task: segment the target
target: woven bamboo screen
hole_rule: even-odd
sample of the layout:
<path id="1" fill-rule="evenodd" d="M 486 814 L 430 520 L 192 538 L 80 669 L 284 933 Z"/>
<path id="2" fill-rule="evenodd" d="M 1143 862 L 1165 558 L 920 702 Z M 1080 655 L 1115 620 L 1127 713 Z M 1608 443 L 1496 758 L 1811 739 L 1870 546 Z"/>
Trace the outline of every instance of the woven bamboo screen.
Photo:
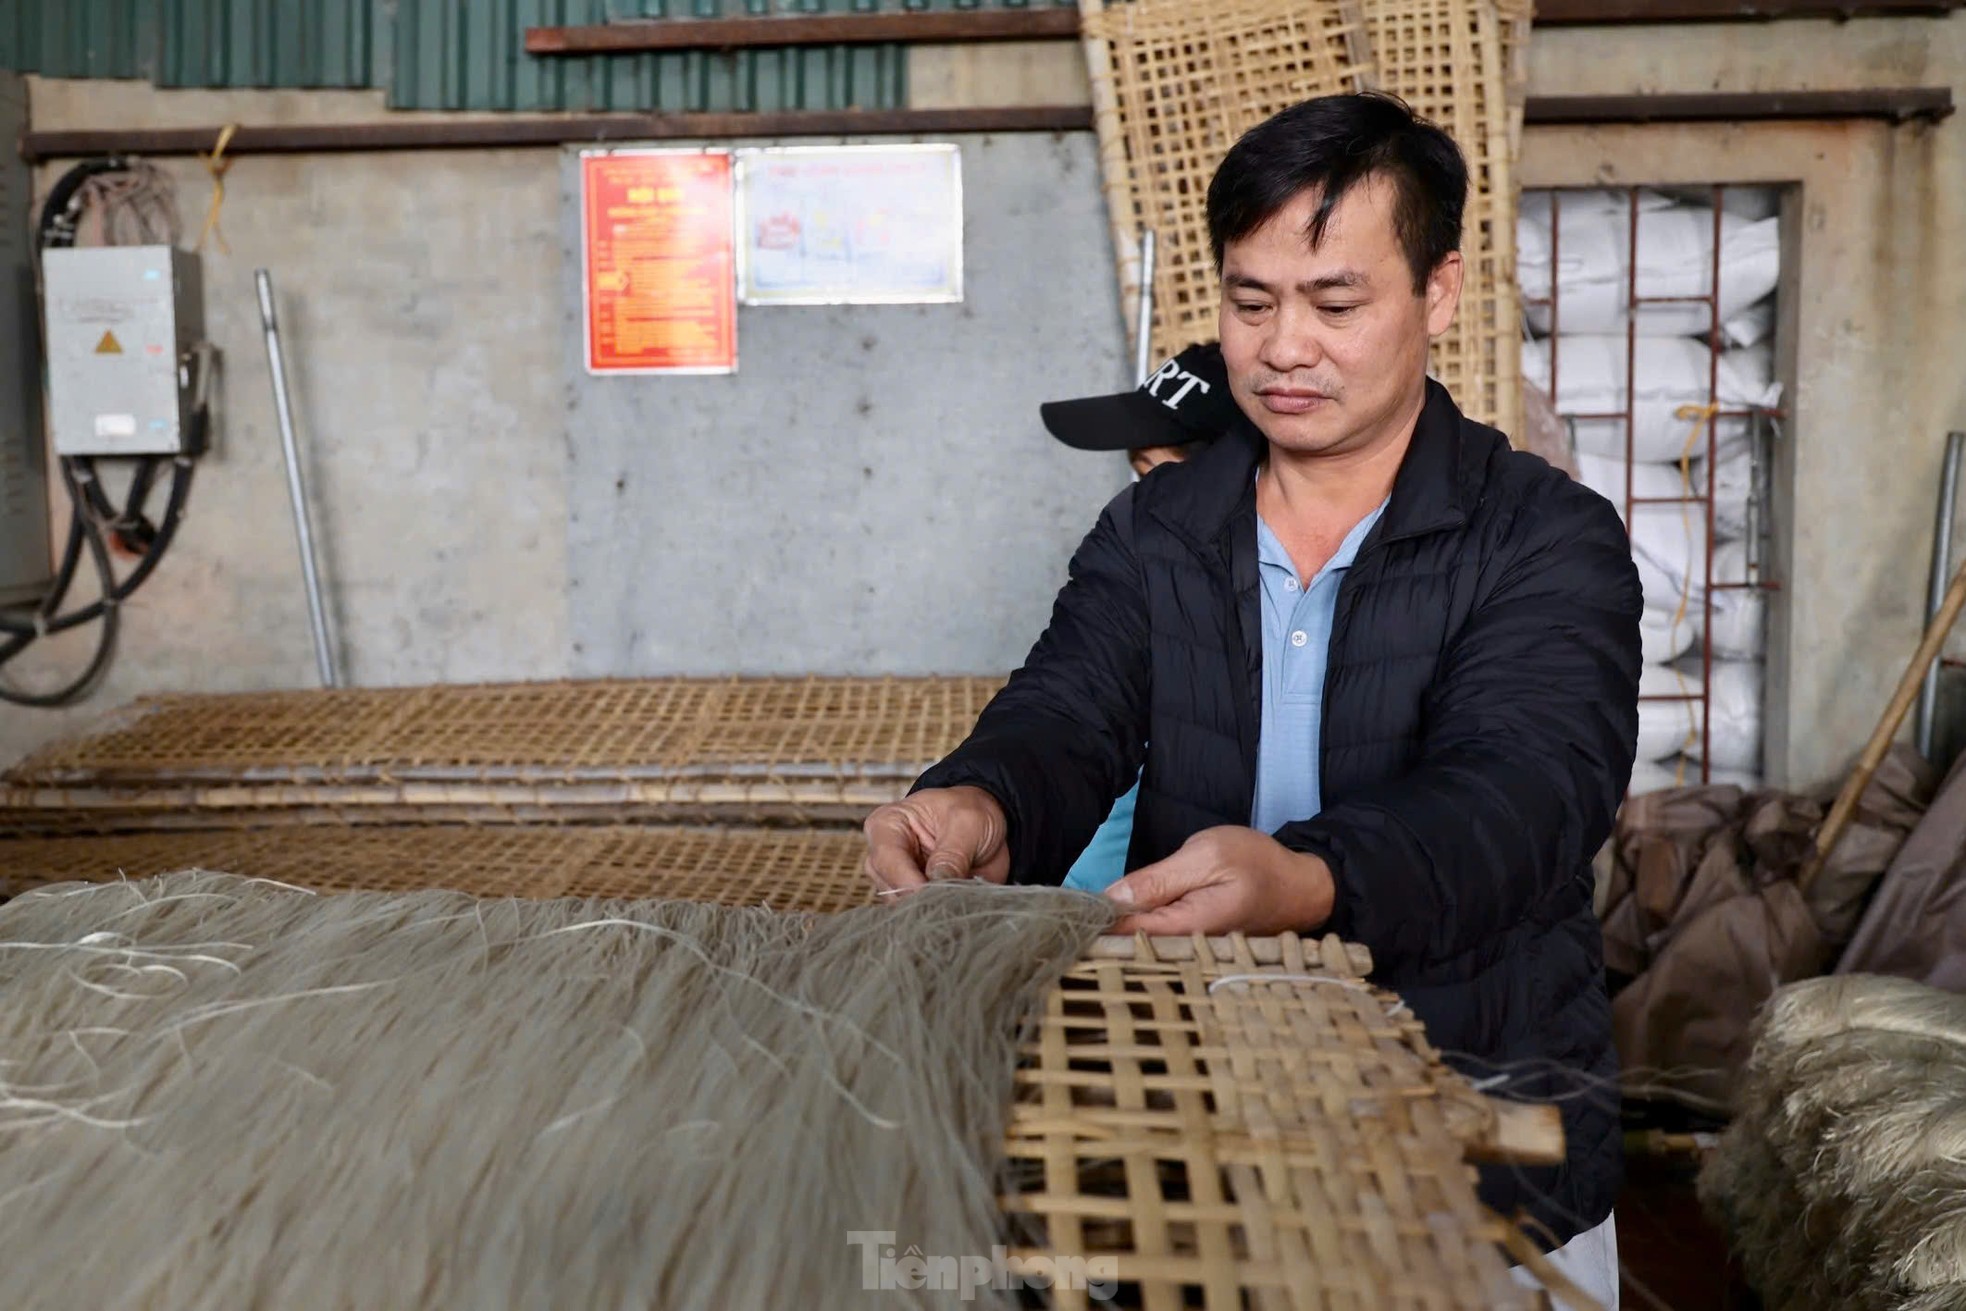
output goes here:
<path id="1" fill-rule="evenodd" d="M 1119 261 L 1122 293 L 1131 314 L 1140 287 L 1139 234 L 1144 228 L 1156 232 L 1152 343 L 1157 359 L 1217 336 L 1219 285 L 1208 238 L 1205 205 L 1207 187 L 1220 158 L 1241 134 L 1276 112 L 1307 98 L 1363 89 L 1370 84 L 1362 23 L 1355 8 L 1300 0 L 1080 0 L 1083 38 L 1089 65 L 1102 168 Z"/>
<path id="2" fill-rule="evenodd" d="M 1008 1138 L 1014 1184 L 1005 1204 L 1023 1257 L 1112 1257 L 1123 1282 L 1117 1305 L 1167 1308 L 1489 1309 L 1532 1306 L 1531 1296 L 1512 1282 L 1495 1247 L 1504 1227 L 1477 1203 L 1467 1152 L 1499 1141 L 1499 1116 L 1514 1113 L 1479 1096 L 1444 1064 L 1396 997 L 1363 984 L 1356 959 L 1334 938 L 1310 944 L 1288 935 L 1280 939 L 1101 940 L 1124 953 L 1080 962 L 1050 994 L 1023 1064 Z M 1067 1311 L 1093 1306 L 1084 1292 L 1061 1287 L 1050 1304 Z M 1526 1109 L 1553 1123 L 1553 1107 Z"/>
<path id="3" fill-rule="evenodd" d="M 620 780 L 693 774 L 707 776 L 848 774 L 885 777 L 919 771 L 961 742 L 1001 678 L 792 678 L 788 679 L 669 679 L 293 691 L 221 695 L 169 695 L 140 699 L 91 732 L 51 745 L 22 762 L 4 777 L 14 786 L 145 785 L 223 781 L 360 783 L 391 779 L 502 781 Z"/>
<path id="4" fill-rule="evenodd" d="M 138 878 L 197 868 L 273 880 L 321 891 L 401 891 L 438 887 L 481 896 L 667 898 L 831 912 L 870 902 L 873 888 L 862 871 L 865 843 L 858 831 L 603 825 L 587 826 L 289 825 L 272 827 L 0 839 L 0 891 L 11 895 L 47 883 Z"/>
<path id="5" fill-rule="evenodd" d="M 284 810 L 350 818 L 359 811 L 416 808 L 427 819 L 467 822 L 564 819 L 720 822 L 842 821 L 903 794 L 914 778 L 960 743 L 1002 681 L 993 677 L 918 678 L 677 679 L 168 696 L 141 699 L 79 737 L 51 745 L 0 777 L 0 807 L 147 811 L 179 821 L 207 813 Z"/>
<path id="6" fill-rule="evenodd" d="M 1456 321 L 1434 347 L 1430 367 L 1468 415 L 1513 435 L 1519 428 L 1521 311 L 1514 255 L 1519 188 L 1516 171 L 1526 79 L 1527 4 L 1519 0 L 1361 0 L 1375 64 L 1375 86 L 1400 96 L 1420 114 L 1451 133 L 1468 161 L 1470 187 L 1463 232 L 1464 288 Z"/>
<path id="7" fill-rule="evenodd" d="M 1219 289 L 1207 235 L 1204 193 L 1220 158 L 1240 134 L 1280 109 L 1314 96 L 1375 88 L 1390 91 L 1451 132 L 1469 159 L 1471 186 L 1463 244 L 1467 275 L 1457 324 L 1435 345 L 1430 366 L 1469 415 L 1513 433 L 1520 413 L 1519 293 L 1514 270 L 1515 172 L 1526 72 L 1522 54 L 1528 28 L 1528 6 L 1518 0 L 1124 0 L 1079 0 L 1122 294 L 1130 314 L 1140 289 L 1139 234 L 1144 227 L 1156 233 L 1152 353 L 1159 358 L 1218 335 Z"/>

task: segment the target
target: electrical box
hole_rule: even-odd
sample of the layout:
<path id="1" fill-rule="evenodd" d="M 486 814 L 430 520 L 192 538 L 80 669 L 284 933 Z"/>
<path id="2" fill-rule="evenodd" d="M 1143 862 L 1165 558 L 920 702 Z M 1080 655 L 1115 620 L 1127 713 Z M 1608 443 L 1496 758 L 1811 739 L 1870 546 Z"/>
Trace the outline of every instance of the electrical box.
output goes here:
<path id="1" fill-rule="evenodd" d="M 183 453 L 192 431 L 188 357 L 203 335 L 199 267 L 194 254 L 163 245 L 60 248 L 43 251 L 42 270 L 47 322 L 48 391 L 55 452 L 63 456 L 166 455 Z"/>
<path id="2" fill-rule="evenodd" d="M 49 537 L 48 485 L 41 417 L 41 376 L 30 213 L 31 173 L 27 164 L 12 152 L 0 152 L 0 606 L 39 601 L 51 583 L 53 570 Z M 26 82 L 19 74 L 0 72 L 0 140 L 14 140 L 27 124 Z"/>

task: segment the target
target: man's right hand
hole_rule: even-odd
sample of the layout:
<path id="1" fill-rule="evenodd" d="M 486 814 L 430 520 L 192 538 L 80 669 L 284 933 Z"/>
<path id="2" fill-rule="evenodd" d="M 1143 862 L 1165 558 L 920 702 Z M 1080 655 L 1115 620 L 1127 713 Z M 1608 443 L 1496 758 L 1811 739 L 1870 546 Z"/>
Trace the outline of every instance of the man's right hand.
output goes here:
<path id="1" fill-rule="evenodd" d="M 874 810 L 863 824 L 869 847 L 864 869 L 877 888 L 884 891 L 915 888 L 929 881 L 973 877 L 1000 884 L 1007 880 L 1010 866 L 1006 819 L 999 801 L 981 788 L 963 786 L 943 789 L 927 789 Z"/>

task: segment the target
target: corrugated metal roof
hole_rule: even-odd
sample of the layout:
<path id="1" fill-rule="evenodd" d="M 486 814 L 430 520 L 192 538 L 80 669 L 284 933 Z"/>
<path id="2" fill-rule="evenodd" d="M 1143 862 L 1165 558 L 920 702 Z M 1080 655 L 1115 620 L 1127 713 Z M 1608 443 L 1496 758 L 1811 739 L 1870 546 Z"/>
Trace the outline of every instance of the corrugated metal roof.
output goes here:
<path id="1" fill-rule="evenodd" d="M 157 6 L 145 0 L 16 0 L 0 6 L 0 67 L 15 71 L 41 72 L 51 76 L 119 78 L 149 77 L 155 68 Z"/>
<path id="2" fill-rule="evenodd" d="M 391 106 L 405 109 L 730 111 L 900 107 L 906 101 L 906 57 L 900 46 L 831 47 L 722 53 L 662 53 L 540 58 L 523 52 L 525 28 L 665 17 L 711 17 L 778 12 L 812 13 L 1046 7 L 1074 0 L 172 0 L 0 0 L 0 68 L 65 77 L 151 78 L 166 87 L 386 87 Z"/>
<path id="3" fill-rule="evenodd" d="M 765 10 L 754 0 L 726 7 L 713 0 L 486 0 L 464 6 L 450 0 L 396 0 L 391 104 L 419 108 L 721 111 L 899 106 L 905 102 L 905 57 L 897 46 L 713 53 L 675 52 L 540 58 L 523 52 L 523 33 L 527 27 L 591 24 L 633 18 L 708 17 Z M 824 12 L 824 6 L 807 4 L 806 10 Z"/>
<path id="4" fill-rule="evenodd" d="M 368 0 L 174 0 L 163 23 L 156 80 L 159 85 L 177 87 L 367 87 L 373 85 L 373 28 L 384 6 Z"/>

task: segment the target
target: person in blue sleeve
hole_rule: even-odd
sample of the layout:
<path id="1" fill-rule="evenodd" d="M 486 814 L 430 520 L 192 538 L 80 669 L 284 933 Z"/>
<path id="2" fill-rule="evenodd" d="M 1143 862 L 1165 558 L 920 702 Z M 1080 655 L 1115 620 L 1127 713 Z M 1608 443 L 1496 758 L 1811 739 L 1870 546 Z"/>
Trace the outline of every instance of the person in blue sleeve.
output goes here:
<path id="1" fill-rule="evenodd" d="M 1041 404 L 1041 419 L 1054 438 L 1075 449 L 1097 452 L 1126 451 L 1136 476 L 1144 476 L 1163 464 L 1179 462 L 1228 431 L 1242 414 L 1233 400 L 1219 344 L 1213 341 L 1189 347 L 1158 366 L 1137 389 L 1115 394 Z M 1125 874 L 1138 782 L 1121 796 L 1068 872 L 1063 885 L 1091 892 L 1102 892 Z"/>

